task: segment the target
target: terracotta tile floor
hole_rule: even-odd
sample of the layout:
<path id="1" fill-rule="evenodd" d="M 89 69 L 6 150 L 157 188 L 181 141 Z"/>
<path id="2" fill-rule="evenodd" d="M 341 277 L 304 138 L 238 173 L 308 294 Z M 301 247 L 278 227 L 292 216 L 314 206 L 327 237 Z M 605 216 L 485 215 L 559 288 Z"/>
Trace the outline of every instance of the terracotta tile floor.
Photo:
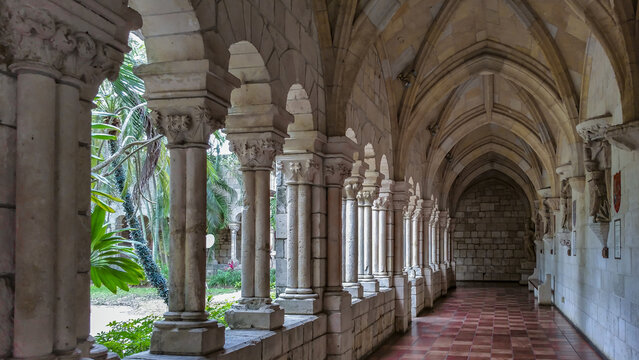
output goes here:
<path id="1" fill-rule="evenodd" d="M 450 360 L 465 359 L 601 359 L 595 351 L 554 307 L 539 307 L 535 304 L 532 293 L 528 292 L 526 287 L 501 283 L 466 283 L 459 286 L 436 304 L 434 310 L 413 320 L 411 329 L 404 335 L 393 338 L 368 358 L 373 360 L 390 359 L 446 359 Z"/>

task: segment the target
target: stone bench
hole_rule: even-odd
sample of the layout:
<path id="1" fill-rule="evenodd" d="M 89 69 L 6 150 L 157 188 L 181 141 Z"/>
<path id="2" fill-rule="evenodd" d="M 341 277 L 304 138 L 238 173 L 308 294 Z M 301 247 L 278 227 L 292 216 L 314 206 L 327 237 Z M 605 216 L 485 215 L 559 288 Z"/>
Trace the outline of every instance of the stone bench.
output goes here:
<path id="1" fill-rule="evenodd" d="M 551 275 L 546 273 L 546 280 L 542 283 L 537 279 L 529 279 L 528 284 L 529 282 L 529 289 L 530 287 L 534 290 L 534 295 L 538 300 L 539 305 L 552 305 L 552 295 L 553 291 L 551 287 Z"/>

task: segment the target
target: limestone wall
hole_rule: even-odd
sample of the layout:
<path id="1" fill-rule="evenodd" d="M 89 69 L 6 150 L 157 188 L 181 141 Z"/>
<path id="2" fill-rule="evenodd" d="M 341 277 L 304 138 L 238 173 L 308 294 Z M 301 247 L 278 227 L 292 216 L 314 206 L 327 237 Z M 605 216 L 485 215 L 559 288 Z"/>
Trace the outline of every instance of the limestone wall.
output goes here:
<path id="1" fill-rule="evenodd" d="M 393 289 L 381 289 L 380 292 L 354 301 L 352 305 L 353 329 L 354 338 L 353 349 L 354 358 L 359 359 L 363 358 L 379 346 L 394 333 L 395 309 L 395 293 Z"/>
<path id="2" fill-rule="evenodd" d="M 521 263 L 525 261 L 524 241 L 525 225 L 528 217 L 526 210 L 528 206 L 522 194 L 510 185 L 498 180 L 485 180 L 468 188 L 460 199 L 454 219 L 454 253 L 457 269 L 457 280 L 484 280 L 519 281 L 521 277 L 520 273 Z"/>
<path id="3" fill-rule="evenodd" d="M 13 328 L 12 320 L 13 316 L 14 280 L 14 253 L 15 231 L 15 146 L 16 136 L 15 107 L 15 78 L 9 75 L 5 71 L 4 65 L 0 65 L 0 230 L 0 335 L 0 359 L 8 356 L 11 351 Z"/>

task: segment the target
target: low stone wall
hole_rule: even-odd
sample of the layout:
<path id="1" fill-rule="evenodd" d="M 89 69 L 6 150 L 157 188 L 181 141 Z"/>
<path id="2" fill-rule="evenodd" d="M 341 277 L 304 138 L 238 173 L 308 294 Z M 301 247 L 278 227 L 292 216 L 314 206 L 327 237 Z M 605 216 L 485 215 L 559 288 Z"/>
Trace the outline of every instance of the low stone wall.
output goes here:
<path id="1" fill-rule="evenodd" d="M 354 358 L 359 359 L 363 358 L 379 346 L 394 333 L 395 307 L 395 291 L 392 289 L 380 289 L 379 293 L 368 295 L 361 299 L 354 300 L 352 304 L 352 313 L 354 325 L 353 329 L 354 337 L 353 350 Z"/>
<path id="2" fill-rule="evenodd" d="M 316 360 L 324 359 L 341 360 L 364 359 L 378 348 L 395 333 L 402 333 L 408 330 L 409 314 L 412 302 L 411 289 L 423 295 L 427 290 L 427 281 L 421 277 L 407 282 L 405 276 L 398 276 L 393 279 L 396 287 L 380 289 L 377 293 L 366 294 L 362 299 L 354 299 L 350 304 L 344 304 L 347 310 L 344 314 L 347 319 L 352 316 L 352 328 L 346 327 L 344 331 L 352 336 L 352 341 L 339 342 L 331 341 L 330 336 L 341 335 L 328 333 L 331 320 L 334 332 L 340 332 L 339 319 L 328 319 L 340 314 L 328 315 L 324 313 L 316 315 L 286 315 L 284 325 L 279 329 L 271 331 L 263 330 L 236 330 L 226 329 L 224 349 L 217 353 L 204 357 L 192 357 L 191 360 L 242 360 L 246 359 L 259 360 L 311 359 Z M 158 360 L 157 355 L 150 355 L 148 351 L 125 358 L 140 360 Z M 328 355 L 329 347 L 342 346 L 349 347 L 336 355 Z M 441 284 L 441 272 L 435 272 L 433 278 L 438 278 L 435 284 Z M 419 308 L 419 312 L 430 305 L 423 300 Z M 350 299 L 350 295 L 345 294 L 345 300 Z M 337 309 L 341 307 L 338 303 L 334 305 Z"/>
<path id="3" fill-rule="evenodd" d="M 424 309 L 425 301 L 424 303 L 425 295 L 425 281 L 424 277 L 420 277 L 410 278 L 409 282 L 411 285 L 411 317 L 415 317 Z"/>

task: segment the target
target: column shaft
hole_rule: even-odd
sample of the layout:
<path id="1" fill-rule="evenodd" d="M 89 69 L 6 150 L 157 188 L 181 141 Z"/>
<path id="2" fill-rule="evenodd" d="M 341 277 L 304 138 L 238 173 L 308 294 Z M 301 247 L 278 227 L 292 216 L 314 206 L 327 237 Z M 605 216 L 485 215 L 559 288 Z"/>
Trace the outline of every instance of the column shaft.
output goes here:
<path id="1" fill-rule="evenodd" d="M 410 217 L 405 215 L 403 220 L 404 226 L 404 245 L 405 253 L 404 266 L 407 270 L 410 266 L 410 263 L 412 258 L 411 251 L 412 247 L 411 236 Z"/>
<path id="2" fill-rule="evenodd" d="M 13 358 L 48 356 L 53 350 L 53 340 L 55 297 L 54 265 L 56 249 L 55 196 L 55 97 L 56 87 L 54 78 L 34 73 L 19 72 L 17 80 L 16 119 L 17 123 L 16 148 L 16 205 L 16 212 L 15 274 L 14 331 L 13 343 L 15 344 Z"/>
<path id="3" fill-rule="evenodd" d="M 357 224 L 358 240 L 357 244 L 358 250 L 358 261 L 357 265 L 358 277 L 360 280 L 364 274 L 364 256 L 365 258 L 364 242 L 366 241 L 365 232 L 365 214 L 364 207 L 362 201 L 358 201 L 358 207 L 357 214 L 358 220 Z"/>
<path id="4" fill-rule="evenodd" d="M 255 287 L 254 293 L 255 297 L 264 299 L 266 303 L 270 303 L 270 204 L 270 171 L 266 170 L 257 170 L 255 173 L 255 189 L 256 187 L 255 199 L 255 267 L 254 271 Z"/>
<path id="5" fill-rule="evenodd" d="M 245 194 L 244 195 L 244 206 L 242 220 L 242 231 L 241 238 L 242 242 L 241 257 L 241 274 L 242 278 L 241 295 L 244 300 L 255 296 L 254 287 L 255 261 L 255 222 L 256 218 L 255 199 L 256 192 L 255 189 L 255 171 L 245 169 L 243 172 L 243 178 Z"/>
<path id="6" fill-rule="evenodd" d="M 394 217 L 394 225 L 393 262 L 393 271 L 394 275 L 401 275 L 403 270 L 404 260 L 404 250 L 403 246 L 404 242 L 403 231 L 403 213 L 401 209 L 394 209 L 392 213 Z"/>
<path id="7" fill-rule="evenodd" d="M 377 215 L 378 219 L 378 244 L 379 248 L 378 259 L 378 264 L 377 273 L 383 276 L 387 274 L 387 269 L 386 265 L 387 259 L 387 226 L 386 222 L 387 212 L 385 208 L 380 208 Z"/>
<path id="8" fill-rule="evenodd" d="M 347 217 L 346 212 L 346 197 L 342 195 L 341 202 L 342 206 L 341 217 L 341 232 L 342 236 L 341 241 L 341 263 L 342 267 L 341 282 L 345 282 L 346 277 L 345 275 L 346 263 L 345 265 L 346 257 L 346 222 L 347 224 L 346 217 Z"/>
<path id="9" fill-rule="evenodd" d="M 342 236 L 344 210 L 342 208 L 341 188 L 338 186 L 328 186 L 327 189 L 327 291 L 340 291 L 342 288 L 343 258 L 342 254 L 343 242 Z"/>
<path id="10" fill-rule="evenodd" d="M 297 293 L 298 283 L 298 243 L 297 239 L 298 235 L 298 185 L 293 183 L 287 183 L 287 222 L 288 230 L 286 242 L 287 266 L 287 287 L 285 292 L 290 294 Z"/>
<path id="11" fill-rule="evenodd" d="M 77 141 L 78 137 L 76 120 L 79 108 L 79 92 L 77 88 L 65 83 L 57 85 L 58 114 L 56 134 L 56 174 L 56 192 L 57 248 L 55 268 L 56 280 L 55 333 L 55 343 L 54 348 L 57 354 L 66 354 L 72 352 L 77 346 L 75 315 L 75 280 L 77 271 L 76 242 L 76 235 L 78 231 L 78 222 L 76 200 L 76 153 L 78 149 Z"/>
<path id="12" fill-rule="evenodd" d="M 299 227 L 298 240 L 298 267 L 299 275 L 298 280 L 299 284 L 297 293 L 312 294 L 311 283 L 311 209 L 312 197 L 310 184 L 300 184 L 298 190 Z"/>
<path id="13" fill-rule="evenodd" d="M 347 198 L 346 203 L 346 216 L 345 221 L 346 225 L 345 229 L 346 237 L 345 248 L 346 246 L 345 267 L 345 283 L 350 284 L 356 284 L 358 281 L 358 234 L 359 230 L 358 225 L 358 207 L 356 199 Z"/>
<path id="14" fill-rule="evenodd" d="M 418 218 L 416 215 L 411 222 L 412 227 L 411 238 L 411 266 L 416 269 L 419 265 L 419 245 L 418 222 Z"/>
<path id="15" fill-rule="evenodd" d="M 185 282 L 184 286 L 185 300 L 185 313 L 181 316 L 186 320 L 206 320 L 208 316 L 204 313 L 205 305 L 206 259 L 205 245 L 206 241 L 206 205 L 207 193 L 206 182 L 207 178 L 206 155 L 206 149 L 202 147 L 188 147 L 186 151 L 186 223 L 186 240 L 184 248 L 185 256 Z"/>
<path id="16" fill-rule="evenodd" d="M 363 244 L 364 254 L 364 263 L 363 267 L 362 278 L 368 279 L 372 278 L 372 207 L 367 203 L 363 208 L 364 216 L 363 231 L 364 237 L 360 240 Z"/>
<path id="17" fill-rule="evenodd" d="M 372 242 L 371 246 L 372 252 L 371 270 L 372 274 L 379 274 L 379 252 L 380 245 L 384 242 L 380 242 L 379 233 L 379 209 L 373 206 L 372 211 L 371 225 L 372 229 L 371 230 Z"/>
<path id="18" fill-rule="evenodd" d="M 170 219 L 170 242 L 169 249 L 171 255 L 169 259 L 169 313 L 182 313 L 185 309 L 184 289 L 185 275 L 186 207 L 186 149 L 178 147 L 174 147 L 170 149 Z M 172 314 L 166 314 L 168 320 L 172 318 Z M 179 316 L 179 314 L 173 314 Z"/>

